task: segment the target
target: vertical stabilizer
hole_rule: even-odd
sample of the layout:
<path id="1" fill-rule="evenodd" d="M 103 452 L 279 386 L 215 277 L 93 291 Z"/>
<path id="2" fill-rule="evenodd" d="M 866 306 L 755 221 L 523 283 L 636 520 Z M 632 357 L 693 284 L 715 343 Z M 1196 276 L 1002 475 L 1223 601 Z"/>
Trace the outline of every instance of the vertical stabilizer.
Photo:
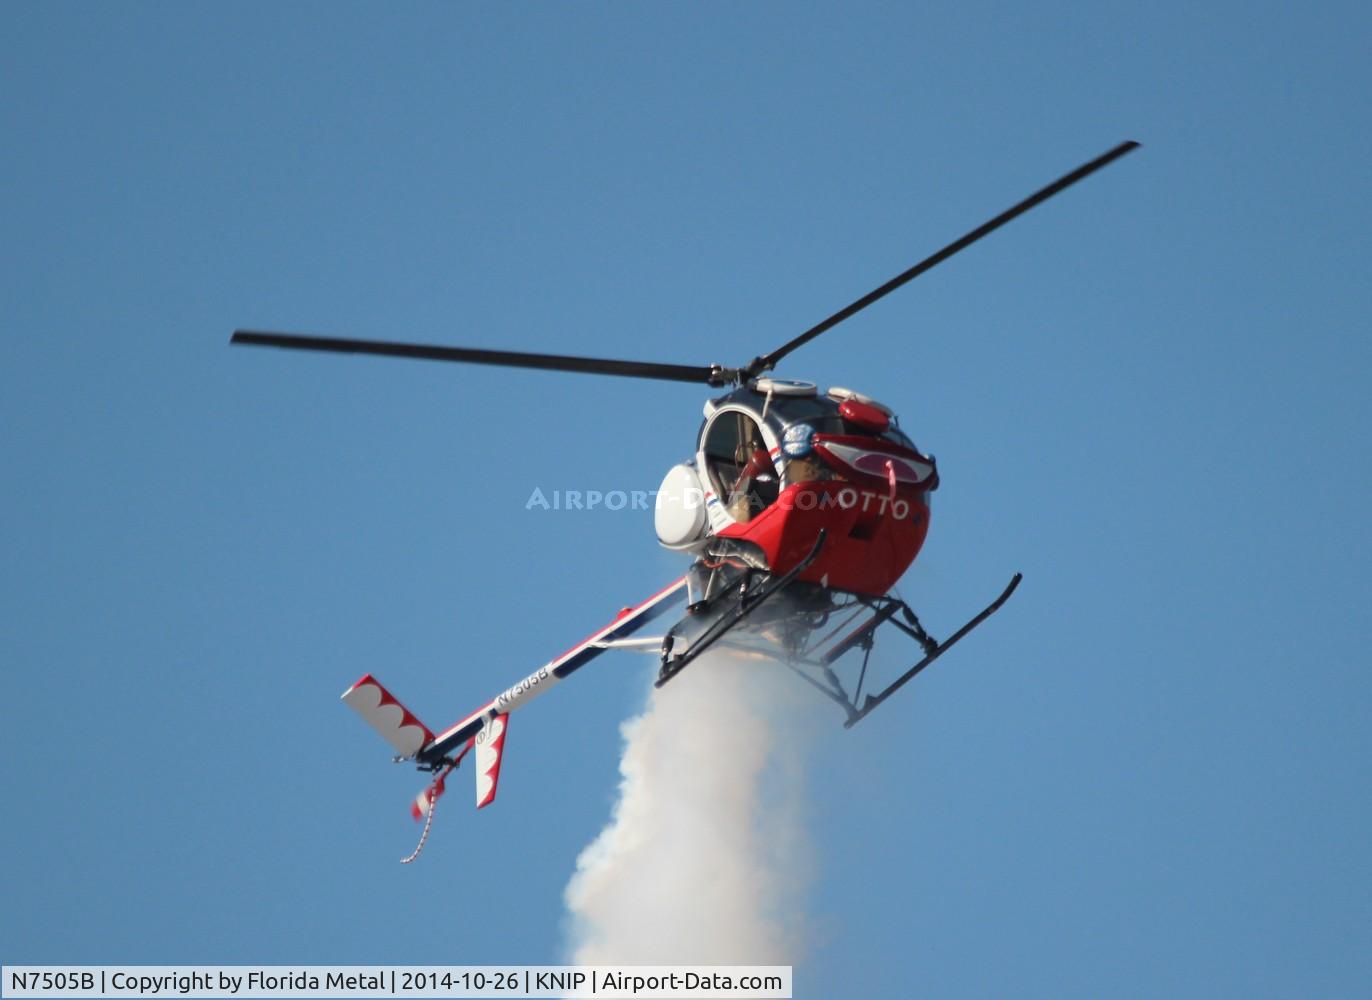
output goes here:
<path id="1" fill-rule="evenodd" d="M 476 805 L 479 810 L 494 800 L 497 789 L 503 748 L 508 721 L 508 714 L 498 714 L 475 736 L 476 756 Z"/>

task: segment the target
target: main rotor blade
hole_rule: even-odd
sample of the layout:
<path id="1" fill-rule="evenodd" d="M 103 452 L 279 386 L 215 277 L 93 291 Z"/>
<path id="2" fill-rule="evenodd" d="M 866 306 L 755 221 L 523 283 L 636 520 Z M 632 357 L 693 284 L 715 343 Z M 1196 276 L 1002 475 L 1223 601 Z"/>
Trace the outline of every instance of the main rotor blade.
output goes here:
<path id="1" fill-rule="evenodd" d="M 829 317 L 771 353 L 754 359 L 744 370 L 745 377 L 753 377 L 773 368 L 779 360 L 838 324 L 1015 218 L 1061 191 L 1138 147 L 1136 141 L 1126 141 L 1107 152 L 1058 179 L 995 217 Z"/>
<path id="2" fill-rule="evenodd" d="M 736 374 L 719 366 L 691 366 L 558 355 L 403 343 L 239 330 L 232 335 L 231 343 L 339 353 L 355 353 L 561 371 L 602 374 L 721 385 L 730 383 Z"/>

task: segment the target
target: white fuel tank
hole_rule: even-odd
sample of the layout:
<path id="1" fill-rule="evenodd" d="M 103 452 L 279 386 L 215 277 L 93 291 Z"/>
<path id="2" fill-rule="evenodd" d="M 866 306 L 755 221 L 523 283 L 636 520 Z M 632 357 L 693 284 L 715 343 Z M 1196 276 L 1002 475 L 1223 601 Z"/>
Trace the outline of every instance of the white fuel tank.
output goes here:
<path id="1" fill-rule="evenodd" d="M 680 464 L 670 468 L 659 488 L 655 510 L 655 528 L 660 544 L 669 549 L 680 551 L 689 551 L 707 540 L 704 490 L 694 465 Z"/>

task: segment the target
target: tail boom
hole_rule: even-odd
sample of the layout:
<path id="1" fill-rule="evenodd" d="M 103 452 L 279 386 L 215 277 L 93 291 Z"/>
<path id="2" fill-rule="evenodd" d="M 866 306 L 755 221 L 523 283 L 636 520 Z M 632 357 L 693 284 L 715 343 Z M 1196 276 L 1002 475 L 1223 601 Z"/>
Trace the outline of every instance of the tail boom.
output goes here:
<path id="1" fill-rule="evenodd" d="M 370 674 L 365 675 L 342 695 L 342 700 L 361 715 L 395 749 L 400 759 L 414 760 L 422 770 L 437 773 L 434 782 L 417 796 L 410 808 L 416 819 L 430 815 L 437 798 L 443 793 L 447 776 L 470 750 L 475 749 L 476 804 L 479 809 L 491 803 L 496 795 L 509 714 L 532 700 L 677 603 L 685 595 L 686 577 L 682 577 L 635 607 L 623 609 L 611 623 L 512 686 L 473 713 L 436 736 Z"/>
<path id="2" fill-rule="evenodd" d="M 475 737 L 500 716 L 506 715 L 523 706 L 584 666 L 609 648 L 608 643 L 627 637 L 669 609 L 684 597 L 687 579 L 683 576 L 637 606 L 624 609 L 611 623 L 504 691 L 486 705 L 441 733 L 418 754 L 418 760 L 427 765 L 436 765 L 461 744 Z"/>

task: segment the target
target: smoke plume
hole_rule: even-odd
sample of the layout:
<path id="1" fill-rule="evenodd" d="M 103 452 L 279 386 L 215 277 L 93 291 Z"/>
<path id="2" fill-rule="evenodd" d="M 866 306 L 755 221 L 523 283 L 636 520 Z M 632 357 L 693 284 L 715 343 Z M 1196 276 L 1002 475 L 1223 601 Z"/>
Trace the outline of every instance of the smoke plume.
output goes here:
<path id="1" fill-rule="evenodd" d="M 803 892 L 808 881 L 809 851 L 806 836 L 803 756 L 814 721 L 796 692 L 799 686 L 779 664 L 706 653 L 664 688 L 651 692 L 645 713 L 624 723 L 619 797 L 608 825 L 581 854 L 565 895 L 570 917 L 570 961 L 580 964 L 795 964 L 801 943 Z"/>

